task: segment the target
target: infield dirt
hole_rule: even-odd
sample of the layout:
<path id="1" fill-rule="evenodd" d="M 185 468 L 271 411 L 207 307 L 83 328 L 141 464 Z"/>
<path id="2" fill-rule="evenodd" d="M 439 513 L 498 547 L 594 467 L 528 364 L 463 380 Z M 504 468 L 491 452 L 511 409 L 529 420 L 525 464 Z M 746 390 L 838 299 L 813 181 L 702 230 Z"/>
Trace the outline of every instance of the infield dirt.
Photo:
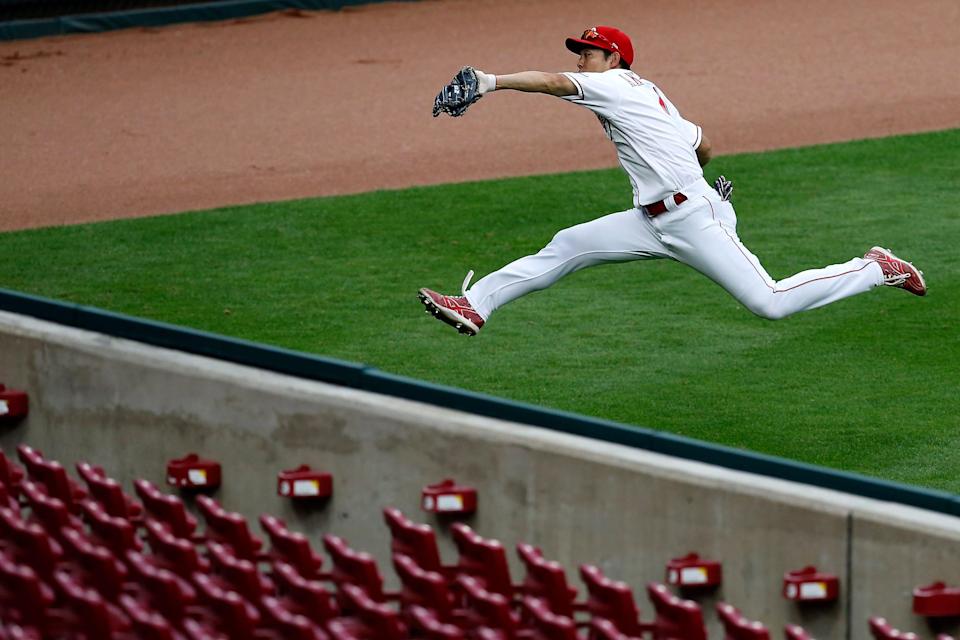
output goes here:
<path id="1" fill-rule="evenodd" d="M 955 66 L 960 57 L 960 5 L 954 0 L 890 0 L 722 2 L 610 0 L 600 9 L 572 0 L 428 0 L 365 6 L 337 12 L 277 13 L 246 20 L 0 43 L 0 230 L 167 213 L 226 205 L 529 174 L 615 166 L 616 156 L 591 114 L 554 98 L 503 93 L 483 100 L 463 119 L 430 117 L 434 93 L 465 63 L 497 74 L 525 69 L 567 70 L 576 60 L 563 46 L 563 39 L 595 24 L 617 24 L 633 37 L 638 56 L 633 69 L 661 86 L 687 118 L 701 123 L 720 154 L 960 127 L 960 89 Z"/>

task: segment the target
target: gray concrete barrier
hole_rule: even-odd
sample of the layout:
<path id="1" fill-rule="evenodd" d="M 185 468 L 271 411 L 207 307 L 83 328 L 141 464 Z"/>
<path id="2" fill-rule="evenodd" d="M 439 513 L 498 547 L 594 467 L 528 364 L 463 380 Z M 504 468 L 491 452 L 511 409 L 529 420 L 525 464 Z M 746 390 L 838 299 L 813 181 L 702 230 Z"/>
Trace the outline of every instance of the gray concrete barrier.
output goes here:
<path id="1" fill-rule="evenodd" d="M 260 513 L 279 515 L 321 549 L 320 537 L 329 531 L 345 537 L 353 547 L 374 553 L 390 585 L 396 587 L 389 561 L 389 538 L 380 509 L 395 505 L 415 520 L 435 525 L 447 564 L 456 560 L 447 532 L 449 523 L 418 510 L 421 487 L 449 476 L 479 489 L 479 512 L 465 520 L 483 536 L 499 539 L 508 549 L 515 581 L 524 575 L 512 547 L 521 540 L 532 543 L 566 567 L 570 581 L 582 589 L 575 570 L 582 563 L 598 564 L 610 577 L 631 583 L 646 619 L 652 615 L 643 590 L 648 581 L 663 581 L 666 561 L 691 551 L 723 562 L 724 585 L 700 599 L 713 637 L 721 637 L 712 605 L 724 599 L 769 626 L 777 638 L 786 622 L 800 623 L 817 638 L 868 638 L 867 616 L 880 614 L 902 629 L 934 637 L 926 621 L 911 614 L 911 589 L 937 579 L 958 581 L 960 522 L 955 517 L 583 438 L 200 357 L 0 312 L 0 383 L 30 392 L 31 414 L 23 424 L 0 430 L 0 445 L 9 456 L 24 441 L 71 468 L 77 460 L 94 461 L 131 491 L 131 480 L 144 477 L 162 486 L 166 461 L 193 451 L 221 461 L 225 481 L 215 496 L 226 508 L 244 513 L 253 524 Z M 301 508 L 276 495 L 276 473 L 301 464 L 329 471 L 334 475 L 334 496 L 319 508 Z M 840 576 L 842 597 L 834 604 L 800 606 L 780 596 L 783 573 L 811 564 Z"/>

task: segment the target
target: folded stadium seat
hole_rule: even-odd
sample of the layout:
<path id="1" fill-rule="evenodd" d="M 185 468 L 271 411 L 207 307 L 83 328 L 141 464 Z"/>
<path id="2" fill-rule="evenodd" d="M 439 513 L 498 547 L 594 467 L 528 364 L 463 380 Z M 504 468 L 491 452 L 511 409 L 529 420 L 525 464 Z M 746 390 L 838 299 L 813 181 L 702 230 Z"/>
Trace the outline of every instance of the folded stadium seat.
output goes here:
<path id="1" fill-rule="evenodd" d="M 123 588 L 128 572 L 123 563 L 107 548 L 94 543 L 81 532 L 73 529 L 64 529 L 61 541 L 67 565 L 82 577 L 84 583 L 92 587 L 109 602 L 116 602 Z"/>
<path id="2" fill-rule="evenodd" d="M 593 618 L 590 623 L 590 628 L 588 638 L 591 640 L 643 640 L 643 638 L 628 635 L 620 632 L 612 621 L 602 618 Z"/>
<path id="3" fill-rule="evenodd" d="M 446 623 L 454 623 L 456 616 L 454 595 L 442 574 L 436 572 L 423 569 L 410 557 L 400 553 L 393 553 L 393 562 L 395 571 L 401 582 L 402 588 L 399 594 L 400 604 L 405 614 L 409 617 L 409 607 L 418 606 L 431 610 L 439 621 Z"/>
<path id="4" fill-rule="evenodd" d="M 63 466 L 58 461 L 45 459 L 40 451 L 32 448 L 22 443 L 17 449 L 18 455 L 24 464 L 31 479 L 43 485 L 47 494 L 62 501 L 68 510 L 75 512 L 79 511 L 80 505 L 87 497 L 87 492 L 81 485 L 68 476 Z"/>
<path id="5" fill-rule="evenodd" d="M 571 618 L 554 614 L 544 600 L 527 596 L 522 601 L 524 619 L 529 621 L 528 634 L 523 637 L 533 640 L 579 640 L 576 631 L 576 625 Z"/>
<path id="6" fill-rule="evenodd" d="M 30 630 L 36 630 L 45 637 L 59 637 L 65 629 L 67 620 L 64 612 L 54 608 L 55 594 L 51 588 L 45 584 L 31 567 L 17 562 L 4 553 L 0 551 L 0 619 L 5 623 L 16 623 Z"/>
<path id="7" fill-rule="evenodd" d="M 14 511 L 7 509 L 0 509 L 0 550 L 5 551 L 13 562 L 31 567 L 41 580 L 52 581 L 53 573 L 63 555 L 62 545 L 37 523 L 25 521 Z"/>
<path id="8" fill-rule="evenodd" d="M 440 620 L 433 611 L 424 607 L 413 605 L 408 609 L 408 624 L 412 636 L 426 640 L 461 640 L 466 638 L 464 631 L 455 625 L 445 623 Z"/>
<path id="9" fill-rule="evenodd" d="M 275 561 L 273 566 L 272 577 L 276 587 L 277 594 L 287 609 L 310 618 L 316 624 L 322 626 L 339 614 L 332 595 L 321 582 L 305 578 L 292 565 L 279 561 Z"/>
<path id="10" fill-rule="evenodd" d="M 271 596 L 266 596 L 261 601 L 260 609 L 262 613 L 261 627 L 273 631 L 281 640 L 327 640 L 328 636 L 308 618 L 302 615 L 291 612 L 284 607 L 281 601 Z"/>
<path id="11" fill-rule="evenodd" d="M 229 548 L 216 542 L 207 543 L 208 557 L 211 567 L 211 575 L 219 579 L 221 588 L 235 591 L 250 602 L 256 604 L 264 597 L 274 594 L 274 586 L 271 580 L 261 574 L 254 563 L 235 556 Z"/>
<path id="12" fill-rule="evenodd" d="M 179 640 L 179 635 L 175 631 L 173 626 L 160 614 L 147 608 L 131 596 L 124 594 L 118 597 L 119 605 L 131 624 L 131 634 L 139 640 Z"/>
<path id="13" fill-rule="evenodd" d="M 647 588 L 648 597 L 654 607 L 656 615 L 653 634 L 657 640 L 707 640 L 707 633 L 700 605 L 693 601 L 679 598 L 671 593 L 665 585 L 657 583 L 648 583 Z"/>
<path id="14" fill-rule="evenodd" d="M 271 548 L 268 555 L 273 562 L 280 561 L 293 566 L 306 578 L 315 579 L 330 579 L 329 574 L 322 573 L 323 558 L 315 552 L 306 536 L 298 532 L 290 531 L 284 521 L 269 514 L 262 514 L 259 518 L 260 526 L 267 534 L 271 543 Z"/>
<path id="15" fill-rule="evenodd" d="M 158 566 L 169 570 L 187 579 L 195 572 L 205 573 L 210 570 L 209 561 L 200 555 L 197 547 L 187 539 L 176 537 L 163 524 L 149 518 L 146 523 L 147 541 L 152 552 L 152 558 Z"/>
<path id="16" fill-rule="evenodd" d="M 478 535 L 466 524 L 458 522 L 451 526 L 452 536 L 459 553 L 458 563 L 456 567 L 457 574 L 471 575 L 479 580 L 486 590 L 502 594 L 509 599 L 513 599 L 514 589 L 512 584 L 506 555 L 503 545 L 497 540 L 484 538 Z"/>
<path id="17" fill-rule="evenodd" d="M 174 536 L 187 539 L 197 539 L 195 532 L 197 525 L 196 519 L 187 511 L 183 502 L 179 497 L 162 492 L 152 483 L 144 479 L 139 479 L 134 482 L 135 491 L 142 501 L 146 514 L 152 517 L 166 526 Z"/>
<path id="18" fill-rule="evenodd" d="M 422 568 L 428 571 L 438 572 L 451 580 L 456 574 L 456 567 L 446 567 L 442 565 L 440 555 L 433 528 L 426 524 L 416 523 L 410 520 L 399 510 L 395 508 L 389 507 L 383 510 L 384 519 L 391 533 L 391 553 L 401 553 L 411 558 Z"/>
<path id="19" fill-rule="evenodd" d="M 61 530 L 66 527 L 78 529 L 83 529 L 82 521 L 78 517 L 71 513 L 60 499 L 47 495 L 40 484 L 30 481 L 23 481 L 20 487 L 21 493 L 30 509 L 31 520 L 41 525 L 51 535 L 59 537 Z"/>
<path id="20" fill-rule="evenodd" d="M 135 499 L 124 493 L 120 484 L 115 480 L 107 476 L 101 467 L 84 462 L 77 462 L 76 467 L 78 473 L 87 485 L 90 497 L 100 503 L 108 514 L 114 517 L 121 517 L 136 522 L 142 518 L 143 508 Z"/>
<path id="21" fill-rule="evenodd" d="M 404 640 L 408 638 L 407 629 L 400 617 L 399 613 L 388 606 L 372 599 L 364 589 L 354 584 L 344 583 L 341 587 L 343 607 L 341 616 L 330 621 L 327 627 L 328 635 L 334 640 Z"/>
<path id="22" fill-rule="evenodd" d="M 90 530 L 90 536 L 93 541 L 106 547 L 121 558 L 129 550 L 142 550 L 142 544 L 136 533 L 136 527 L 127 519 L 111 517 L 98 502 L 88 501 L 83 504 L 83 513 Z"/>
<path id="23" fill-rule="evenodd" d="M 580 565 L 580 575 L 587 588 L 589 596 L 586 607 L 593 619 L 606 619 L 611 621 L 620 633 L 630 636 L 640 636 L 647 632 L 654 632 L 654 625 L 639 622 L 640 612 L 636 604 L 632 588 L 624 582 L 611 580 L 605 576 L 599 567 L 592 565 Z"/>
<path id="24" fill-rule="evenodd" d="M 24 472 L 18 465 L 8 458 L 4 452 L 0 449 L 0 484 L 4 485 L 11 496 L 15 497 L 19 495 L 19 486 L 24 476 Z"/>
<path id="25" fill-rule="evenodd" d="M 109 605 L 95 590 L 88 588 L 67 571 L 58 570 L 54 576 L 55 589 L 68 613 L 69 619 L 68 625 L 73 633 L 67 637 L 77 637 L 89 640 L 100 639 L 109 640 L 130 629 L 130 622 L 118 607 Z"/>
<path id="26" fill-rule="evenodd" d="M 196 603 L 197 598 L 195 589 L 190 582 L 173 572 L 155 565 L 141 553 L 134 551 L 128 551 L 125 556 L 129 579 L 138 587 L 140 602 L 149 603 L 150 607 L 179 628 L 187 616 L 189 608 Z"/>
<path id="27" fill-rule="evenodd" d="M 13 495 L 6 485 L 0 482 L 0 507 L 10 509 L 19 512 L 20 506 L 14 494 Z"/>
<path id="28" fill-rule="evenodd" d="M 717 613 L 725 632 L 725 640 L 769 640 L 770 636 L 767 628 L 759 622 L 749 620 L 742 615 L 740 611 L 728 603 L 718 602 L 716 606 Z"/>
<path id="29" fill-rule="evenodd" d="M 794 624 L 787 624 L 785 627 L 785 640 L 815 640 L 801 627 Z"/>
<path id="30" fill-rule="evenodd" d="M 526 569 L 526 575 L 522 587 L 524 594 L 545 600 L 552 612 L 572 618 L 575 611 L 586 610 L 586 603 L 576 603 L 577 589 L 568 585 L 565 571 L 561 565 L 555 561 L 546 560 L 538 547 L 524 543 L 518 543 L 516 548 L 518 555 Z"/>
<path id="31" fill-rule="evenodd" d="M 239 513 L 226 511 L 215 499 L 202 495 L 197 498 L 197 505 L 206 523 L 206 539 L 220 542 L 230 547 L 236 556 L 254 562 L 266 558 L 266 554 L 259 554 L 263 544 L 260 539 L 252 534 L 245 518 Z"/>
<path id="32" fill-rule="evenodd" d="M 383 579 L 373 556 L 365 552 L 359 552 L 350 548 L 344 539 L 332 534 L 326 534 L 323 538 L 324 547 L 332 559 L 333 567 L 331 574 L 331 580 L 338 586 L 338 600 L 343 607 L 343 586 L 349 584 L 357 585 L 363 589 L 370 598 L 377 602 L 398 599 L 398 594 L 383 592 Z"/>
<path id="33" fill-rule="evenodd" d="M 514 640 L 521 626 L 519 616 L 513 612 L 511 601 L 501 594 L 485 590 L 480 581 L 471 576 L 461 575 L 456 578 L 455 584 L 460 594 L 462 607 L 460 614 L 463 619 L 462 627 L 475 634 L 483 632 L 487 640 Z"/>
<path id="34" fill-rule="evenodd" d="M 882 617 L 876 616 L 869 618 L 868 623 L 870 632 L 875 640 L 919 640 L 919 636 L 912 632 L 902 632 L 892 627 L 886 619 Z"/>
<path id="35" fill-rule="evenodd" d="M 195 573 L 192 580 L 197 591 L 198 603 L 209 611 L 216 621 L 216 629 L 232 640 L 253 640 L 261 618 L 260 614 L 254 606 L 234 591 L 221 589 L 213 578 L 207 574 Z"/>

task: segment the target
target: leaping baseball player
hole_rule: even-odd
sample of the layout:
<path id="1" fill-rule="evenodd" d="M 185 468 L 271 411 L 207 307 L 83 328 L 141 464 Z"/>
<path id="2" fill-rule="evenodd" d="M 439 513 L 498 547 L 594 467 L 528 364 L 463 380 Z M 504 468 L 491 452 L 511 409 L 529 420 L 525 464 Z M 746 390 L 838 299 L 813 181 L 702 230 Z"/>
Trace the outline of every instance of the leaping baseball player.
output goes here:
<path id="1" fill-rule="evenodd" d="M 920 297 L 927 293 L 923 273 L 885 248 L 873 247 L 864 255 L 839 264 L 804 271 L 776 282 L 737 236 L 737 218 L 729 197 L 733 186 L 721 176 L 713 188 L 705 181 L 702 168 L 711 158 L 711 144 L 699 125 L 686 121 L 659 87 L 631 71 L 635 52 L 627 34 L 610 26 L 598 26 L 585 30 L 580 38 L 566 38 L 566 48 L 578 55 L 577 72 L 547 73 L 533 70 L 497 76 L 465 66 L 435 98 L 433 116 L 445 112 L 456 118 L 483 96 L 504 89 L 553 95 L 595 112 L 633 186 L 633 208 L 561 230 L 539 253 L 518 259 L 469 286 L 473 272 L 467 273 L 461 296 L 443 295 L 423 287 L 417 295 L 428 312 L 464 334 L 475 336 L 498 308 L 528 293 L 549 287 L 567 274 L 602 263 L 667 258 L 687 264 L 719 284 L 755 315 L 772 320 L 819 307 L 882 285 L 901 288 Z"/>

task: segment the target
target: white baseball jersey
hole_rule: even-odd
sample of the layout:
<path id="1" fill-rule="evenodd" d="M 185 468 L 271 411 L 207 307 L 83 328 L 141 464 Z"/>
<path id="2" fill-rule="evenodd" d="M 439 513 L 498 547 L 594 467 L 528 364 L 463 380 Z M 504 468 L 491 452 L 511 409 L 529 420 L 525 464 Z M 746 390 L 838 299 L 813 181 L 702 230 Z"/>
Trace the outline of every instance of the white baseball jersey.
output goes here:
<path id="1" fill-rule="evenodd" d="M 625 69 L 613 69 L 600 73 L 563 73 L 577 86 L 578 94 L 563 97 L 570 102 L 584 106 L 596 114 L 609 138 L 615 145 L 621 165 L 628 175 L 633 186 L 634 206 L 639 207 L 659 201 L 703 179 L 703 174 L 695 152 L 703 137 L 700 127 L 682 118 L 677 109 L 654 84 Z"/>

